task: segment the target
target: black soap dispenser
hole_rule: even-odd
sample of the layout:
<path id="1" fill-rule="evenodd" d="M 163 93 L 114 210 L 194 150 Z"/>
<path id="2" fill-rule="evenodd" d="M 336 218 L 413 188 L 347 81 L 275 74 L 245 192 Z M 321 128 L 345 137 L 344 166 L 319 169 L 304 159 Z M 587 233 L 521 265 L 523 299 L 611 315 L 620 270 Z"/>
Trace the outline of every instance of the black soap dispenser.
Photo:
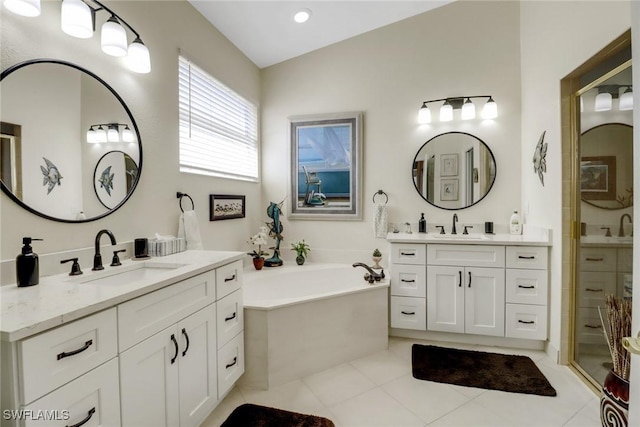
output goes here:
<path id="1" fill-rule="evenodd" d="M 426 220 L 424 217 L 424 213 L 421 213 L 421 217 L 419 220 L 419 232 L 422 233 L 426 233 Z"/>
<path id="2" fill-rule="evenodd" d="M 24 287 L 36 285 L 39 283 L 39 262 L 38 255 L 32 251 L 31 241 L 41 241 L 44 239 L 38 239 L 24 236 L 23 241 L 22 253 L 16 257 L 16 269 L 17 287 Z"/>

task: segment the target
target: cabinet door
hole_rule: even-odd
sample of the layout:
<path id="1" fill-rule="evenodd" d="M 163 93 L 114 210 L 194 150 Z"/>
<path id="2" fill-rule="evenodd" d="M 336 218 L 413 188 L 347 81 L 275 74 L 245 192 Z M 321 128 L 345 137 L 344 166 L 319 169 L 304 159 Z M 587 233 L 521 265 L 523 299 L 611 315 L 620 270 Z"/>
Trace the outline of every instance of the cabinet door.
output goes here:
<path id="1" fill-rule="evenodd" d="M 178 359 L 179 373 L 179 385 L 180 427 L 198 426 L 213 409 L 217 402 L 216 325 L 216 316 L 215 303 L 186 318 L 178 323 L 178 330 L 180 346 Z"/>
<path id="2" fill-rule="evenodd" d="M 504 336 L 505 326 L 505 273 L 503 268 L 466 268 L 463 282 L 465 289 L 465 332 L 474 334 L 498 336 Z"/>
<path id="3" fill-rule="evenodd" d="M 464 332 L 464 296 L 463 277 L 464 269 L 460 267 L 434 266 L 428 266 L 427 271 L 427 330 L 449 332 Z"/>
<path id="4" fill-rule="evenodd" d="M 120 373 L 122 426 L 140 427 L 147 426 L 152 427 L 179 426 L 178 389 L 178 359 L 180 355 L 178 345 L 179 336 L 175 325 L 161 331 L 120 354 Z"/>

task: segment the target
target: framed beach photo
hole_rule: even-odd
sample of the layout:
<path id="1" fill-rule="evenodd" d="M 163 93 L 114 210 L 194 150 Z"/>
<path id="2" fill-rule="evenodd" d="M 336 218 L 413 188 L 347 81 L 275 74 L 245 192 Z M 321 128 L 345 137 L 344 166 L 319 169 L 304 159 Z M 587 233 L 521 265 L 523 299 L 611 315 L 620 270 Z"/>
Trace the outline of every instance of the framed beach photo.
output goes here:
<path id="1" fill-rule="evenodd" d="M 245 218 L 245 195 L 222 195 L 210 194 L 210 221 L 222 220 L 238 218 Z"/>
<path id="2" fill-rule="evenodd" d="M 441 185 L 440 192 L 440 199 L 443 201 L 457 201 L 459 197 L 458 193 L 459 189 L 459 183 L 458 179 L 444 179 L 440 181 Z"/>
<path id="3" fill-rule="evenodd" d="M 442 154 L 440 157 L 441 162 L 440 169 L 440 176 L 458 176 L 458 154 Z"/>
<path id="4" fill-rule="evenodd" d="M 585 200 L 616 200 L 616 156 L 596 156 L 594 157 L 583 157 L 580 164 L 581 168 L 581 198 Z"/>

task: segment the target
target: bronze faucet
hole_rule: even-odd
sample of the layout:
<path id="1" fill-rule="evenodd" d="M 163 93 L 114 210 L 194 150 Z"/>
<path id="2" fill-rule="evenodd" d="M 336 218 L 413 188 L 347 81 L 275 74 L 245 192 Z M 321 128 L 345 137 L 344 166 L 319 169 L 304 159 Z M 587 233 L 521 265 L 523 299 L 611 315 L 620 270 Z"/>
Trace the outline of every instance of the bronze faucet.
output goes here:
<path id="1" fill-rule="evenodd" d="M 102 264 L 102 258 L 100 252 L 100 246 L 99 248 L 100 239 L 103 234 L 107 234 L 109 237 L 112 245 L 117 245 L 115 237 L 111 231 L 106 229 L 103 229 L 98 232 L 95 239 L 95 252 L 92 271 L 96 271 L 99 270 L 103 270 L 104 268 Z"/>
<path id="2" fill-rule="evenodd" d="M 619 228 L 618 237 L 624 237 L 624 234 L 623 221 L 625 217 L 628 218 L 630 224 L 632 224 L 632 219 L 630 215 L 631 214 L 626 213 L 622 215 L 621 215 Z"/>

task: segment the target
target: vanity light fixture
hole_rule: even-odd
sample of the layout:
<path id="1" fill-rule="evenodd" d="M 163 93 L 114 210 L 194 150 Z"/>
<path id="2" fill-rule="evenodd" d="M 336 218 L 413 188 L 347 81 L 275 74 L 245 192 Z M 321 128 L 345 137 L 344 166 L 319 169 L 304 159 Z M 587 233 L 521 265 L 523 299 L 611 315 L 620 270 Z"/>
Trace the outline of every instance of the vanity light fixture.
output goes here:
<path id="1" fill-rule="evenodd" d="M 117 142 L 123 141 L 124 142 L 134 142 L 135 138 L 133 133 L 127 124 L 111 123 L 105 123 L 101 124 L 92 124 L 87 132 L 86 140 L 87 138 L 87 143 L 94 143 Z M 119 131 L 120 126 L 124 126 L 121 135 Z"/>
<path id="2" fill-rule="evenodd" d="M 619 99 L 618 108 L 623 111 L 633 109 L 633 100 L 632 85 L 609 84 L 607 85 L 602 85 L 597 87 L 598 93 L 595 98 L 595 103 L 594 110 L 598 112 L 609 111 L 613 108 L 613 99 Z M 619 92 L 621 88 L 625 88 L 624 94 L 620 95 Z"/>
<path id="3" fill-rule="evenodd" d="M 476 118 L 476 112 L 475 105 L 471 99 L 474 98 L 488 98 L 482 110 L 482 119 L 493 119 L 497 117 L 497 105 L 490 94 L 481 96 L 475 96 L 453 97 L 424 101 L 418 113 L 418 123 L 425 124 L 431 123 L 431 112 L 427 104 L 435 102 L 443 102 L 439 113 L 440 121 L 445 122 L 453 120 L 454 116 L 454 110 L 461 109 L 461 120 L 470 120 Z"/>
<path id="4" fill-rule="evenodd" d="M 3 5 L 10 11 L 16 14 L 27 17 L 34 17 L 39 16 L 41 11 L 41 7 L 40 0 L 4 0 Z"/>
<path id="5" fill-rule="evenodd" d="M 628 86 L 625 91 L 621 96 L 620 94 L 619 103 L 619 110 L 625 111 L 628 110 L 632 110 L 633 108 L 633 96 L 632 87 Z"/>
<path id="6" fill-rule="evenodd" d="M 94 13 L 90 7 L 81 0 L 63 0 L 61 8 L 61 29 L 66 33 L 74 37 L 81 38 L 92 38 L 94 31 Z"/>

